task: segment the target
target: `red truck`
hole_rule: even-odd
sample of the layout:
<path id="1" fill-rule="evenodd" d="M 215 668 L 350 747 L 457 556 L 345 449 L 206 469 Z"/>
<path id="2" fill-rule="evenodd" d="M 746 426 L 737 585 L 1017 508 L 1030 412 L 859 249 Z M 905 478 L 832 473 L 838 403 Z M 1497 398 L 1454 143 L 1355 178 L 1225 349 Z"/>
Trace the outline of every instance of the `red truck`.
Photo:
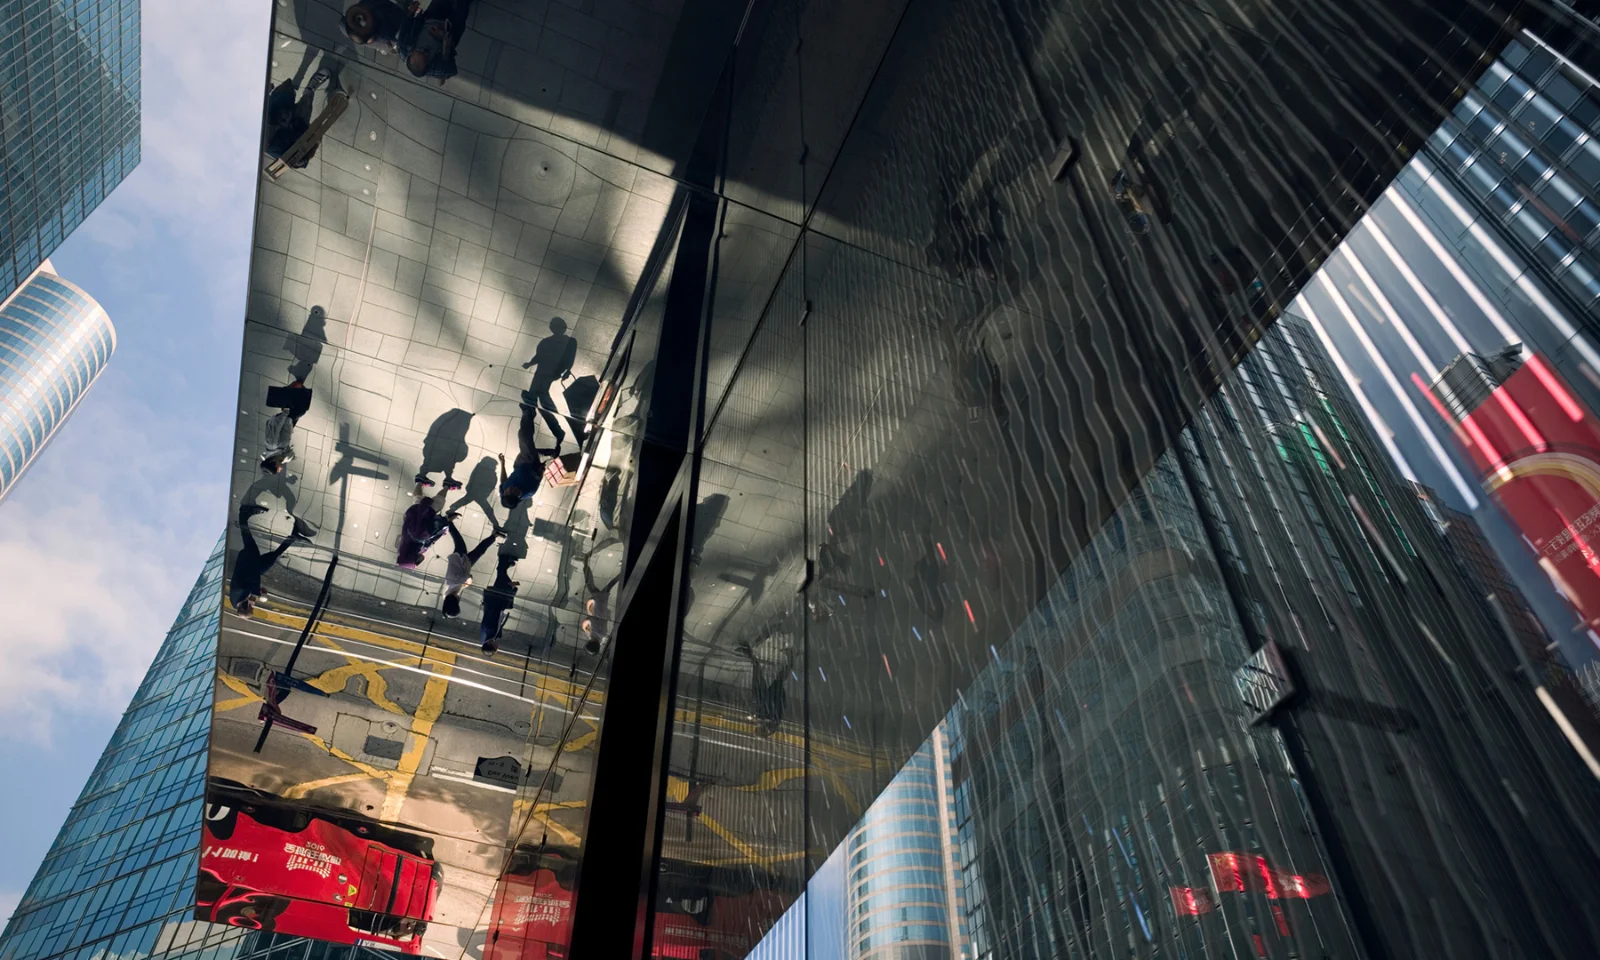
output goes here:
<path id="1" fill-rule="evenodd" d="M 483 960 L 566 960 L 569 939 L 577 862 L 575 856 L 565 851 L 548 847 L 541 849 L 518 848 L 514 853 L 496 888 Z"/>
<path id="2" fill-rule="evenodd" d="M 320 814 L 262 800 L 251 792 L 213 789 L 208 797 L 196 894 L 195 919 L 416 955 L 422 953 L 422 936 L 432 915 L 439 882 L 429 840 L 355 818 Z"/>
<path id="3" fill-rule="evenodd" d="M 715 882 L 729 877 L 713 876 L 713 869 L 668 860 L 662 868 L 651 956 L 665 960 L 742 960 L 783 912 L 790 899 L 774 891 Z M 567 960 L 577 865 L 575 854 L 547 847 L 542 850 L 518 849 L 496 887 L 484 960 Z"/>

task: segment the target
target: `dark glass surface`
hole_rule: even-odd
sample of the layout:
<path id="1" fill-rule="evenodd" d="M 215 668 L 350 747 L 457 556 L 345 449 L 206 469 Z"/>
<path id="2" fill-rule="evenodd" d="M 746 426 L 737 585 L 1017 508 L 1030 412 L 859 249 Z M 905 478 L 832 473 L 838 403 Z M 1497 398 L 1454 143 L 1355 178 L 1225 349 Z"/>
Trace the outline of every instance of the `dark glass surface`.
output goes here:
<path id="1" fill-rule="evenodd" d="M 408 953 L 545 960 L 584 938 L 585 895 L 609 897 L 596 913 L 657 957 L 1593 956 L 1600 933 L 1586 906 L 1600 893 L 1599 563 L 1588 532 L 1600 511 L 1600 361 L 1594 328 L 1593 44 L 1571 15 L 1496 3 L 1061 3 L 1048 0 L 521 5 L 442 2 L 398 17 L 398 53 L 368 41 L 345 3 L 278 7 L 232 503 L 273 508 L 242 521 L 264 550 L 301 531 L 249 601 L 223 613 L 210 771 L 214 799 L 430 877 L 436 897 L 387 867 L 339 892 L 285 876 L 256 887 L 282 934 L 379 941 Z M 448 535 L 415 567 L 396 551 L 416 475 L 466 484 L 446 499 L 469 546 L 504 521 L 454 619 L 440 604 Z M 637 789 L 652 818 L 636 872 L 584 855 L 599 831 L 637 829 L 589 815 L 600 781 Z M 283 472 L 263 472 L 271 392 L 297 379 L 313 390 Z M 544 483 L 515 509 L 497 502 L 496 454 L 513 459 L 527 403 Z M 478 647 L 496 568 L 520 581 L 498 650 Z M 666 736 L 660 768 L 616 772 L 618 731 Z M 612 702 L 616 677 L 671 702 Z M 374 878 L 396 892 L 382 911 L 355 905 Z M 628 610 L 676 610 L 646 625 Z"/>

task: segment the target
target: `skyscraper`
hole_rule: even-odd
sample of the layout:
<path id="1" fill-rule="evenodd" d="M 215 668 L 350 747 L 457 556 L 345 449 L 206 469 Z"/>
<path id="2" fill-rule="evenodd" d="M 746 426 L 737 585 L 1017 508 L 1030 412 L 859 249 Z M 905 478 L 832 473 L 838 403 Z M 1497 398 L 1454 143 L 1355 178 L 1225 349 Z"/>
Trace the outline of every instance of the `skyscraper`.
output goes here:
<path id="1" fill-rule="evenodd" d="M 8 4 L 0 14 L 0 163 L 0 290 L 12 290 L 61 243 L 138 163 L 140 150 L 140 4 L 135 0 L 71 5 L 45 0 Z"/>
<path id="2" fill-rule="evenodd" d="M 966 956 L 964 891 L 958 879 L 948 736 L 942 724 L 875 800 L 846 842 L 849 915 L 848 939 L 850 960 L 961 960 Z"/>
<path id="3" fill-rule="evenodd" d="M 212 551 L 78 799 L 0 937 L 0 957 L 6 960 L 190 958 L 209 960 L 243 960 L 270 952 L 284 960 L 308 960 L 307 951 L 320 946 L 316 960 L 373 960 L 386 955 L 358 947 L 341 947 L 192 920 L 196 850 L 193 840 L 201 822 L 205 759 L 215 655 L 214 644 L 223 574 L 223 541 Z"/>
<path id="4" fill-rule="evenodd" d="M 0 499 L 5 496 L 77 406 L 110 360 L 116 345 L 116 333 L 108 316 L 96 301 L 76 285 L 56 275 L 48 260 L 0 306 Z"/>
<path id="5" fill-rule="evenodd" d="M 222 542 L 214 548 L 86 784 L 0 938 L 0 956 L 8 960 L 42 960 L 73 955 L 86 958 L 149 956 L 168 925 L 186 920 L 191 915 L 196 854 L 194 839 L 200 822 L 216 628 L 222 576 Z"/>

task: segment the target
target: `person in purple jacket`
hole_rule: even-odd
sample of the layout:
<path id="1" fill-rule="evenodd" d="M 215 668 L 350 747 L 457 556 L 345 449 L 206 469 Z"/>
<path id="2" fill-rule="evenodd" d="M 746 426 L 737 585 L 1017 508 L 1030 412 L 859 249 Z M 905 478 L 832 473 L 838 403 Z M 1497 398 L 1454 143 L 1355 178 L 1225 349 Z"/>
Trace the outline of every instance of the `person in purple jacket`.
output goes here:
<path id="1" fill-rule="evenodd" d="M 396 545 L 398 567 L 409 569 L 419 566 L 425 558 L 427 549 L 447 531 L 450 522 L 458 514 L 454 511 L 443 513 L 446 490 L 434 496 L 427 495 L 425 484 L 419 482 L 413 492 L 415 503 L 405 512 Z"/>

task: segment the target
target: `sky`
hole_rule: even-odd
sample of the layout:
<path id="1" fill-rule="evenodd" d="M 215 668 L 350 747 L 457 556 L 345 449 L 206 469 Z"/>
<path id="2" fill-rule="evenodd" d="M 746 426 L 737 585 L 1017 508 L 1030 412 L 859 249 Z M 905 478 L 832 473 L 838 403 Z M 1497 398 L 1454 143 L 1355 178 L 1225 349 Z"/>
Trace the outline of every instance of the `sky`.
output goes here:
<path id="1" fill-rule="evenodd" d="M 0 640 L 0 768 L 26 777 L 28 789 L 0 791 L 0 821 L 11 825 L 8 856 L 0 859 L 0 918 L 10 916 L 227 521 L 227 473 L 236 399 L 270 6 L 257 0 L 208 0 L 203 17 L 188 3 L 143 4 L 143 131 L 141 164 L 51 257 L 57 273 L 88 291 L 105 308 L 118 332 L 117 354 L 85 400 L 0 506 L 0 607 L 8 610 Z"/>

